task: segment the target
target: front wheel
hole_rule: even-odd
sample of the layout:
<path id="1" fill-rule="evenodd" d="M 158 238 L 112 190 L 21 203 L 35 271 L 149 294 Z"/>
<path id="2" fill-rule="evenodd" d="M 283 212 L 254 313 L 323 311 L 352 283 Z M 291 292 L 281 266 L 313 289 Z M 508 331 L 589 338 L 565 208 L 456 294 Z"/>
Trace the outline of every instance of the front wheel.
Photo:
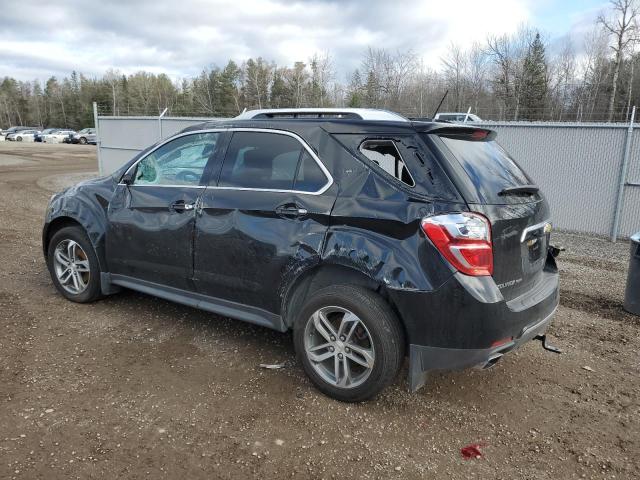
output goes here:
<path id="1" fill-rule="evenodd" d="M 294 342 L 297 356 L 308 376 L 318 389 L 327 395 L 340 401 L 353 402 L 363 401 L 371 398 L 393 381 L 399 371 L 404 355 L 404 344 L 402 328 L 396 316 L 387 303 L 376 293 L 361 287 L 349 285 L 329 286 L 316 292 L 303 307 L 294 326 Z"/>
<path id="2" fill-rule="evenodd" d="M 21 142 L 23 140 L 22 137 L 20 137 L 20 136 L 15 139 L 19 142 Z"/>
<path id="3" fill-rule="evenodd" d="M 79 139 L 79 143 L 83 145 L 87 144 L 87 139 L 85 137 L 82 137 Z"/>
<path id="4" fill-rule="evenodd" d="M 48 248 L 47 262 L 51 277 L 56 288 L 63 296 L 72 301 L 80 303 L 87 303 L 101 298 L 100 275 L 99 263 L 94 248 L 84 230 L 78 226 L 69 226 L 61 229 L 53 235 Z"/>

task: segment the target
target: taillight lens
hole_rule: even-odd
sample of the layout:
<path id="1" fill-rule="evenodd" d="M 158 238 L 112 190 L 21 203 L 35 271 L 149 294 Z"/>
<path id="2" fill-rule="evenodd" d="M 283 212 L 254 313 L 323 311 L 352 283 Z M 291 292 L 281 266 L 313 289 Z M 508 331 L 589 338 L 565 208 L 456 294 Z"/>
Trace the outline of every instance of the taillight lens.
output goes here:
<path id="1" fill-rule="evenodd" d="M 424 218 L 421 223 L 422 229 L 443 256 L 460 272 L 472 276 L 480 276 L 493 275 L 493 256 L 490 225 L 489 221 L 483 215 L 467 212 L 433 216 Z"/>

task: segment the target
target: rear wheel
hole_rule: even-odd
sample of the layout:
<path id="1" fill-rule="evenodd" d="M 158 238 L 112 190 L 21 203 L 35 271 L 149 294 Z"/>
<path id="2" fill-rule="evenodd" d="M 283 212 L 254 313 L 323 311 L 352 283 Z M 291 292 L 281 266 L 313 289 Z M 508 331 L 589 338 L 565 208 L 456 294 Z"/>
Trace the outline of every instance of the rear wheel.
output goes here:
<path id="1" fill-rule="evenodd" d="M 307 374 L 320 391 L 338 400 L 352 402 L 367 400 L 375 395 L 393 381 L 401 365 L 404 354 L 403 334 L 398 319 L 387 303 L 377 294 L 361 287 L 346 285 L 328 287 L 316 292 L 302 309 L 294 327 L 294 340 L 297 356 Z"/>
<path id="2" fill-rule="evenodd" d="M 69 226 L 61 229 L 53 235 L 48 248 L 48 266 L 54 285 L 61 294 L 71 301 L 85 303 L 93 301 L 101 297 L 99 264 L 95 251 L 84 230 L 78 226 Z"/>

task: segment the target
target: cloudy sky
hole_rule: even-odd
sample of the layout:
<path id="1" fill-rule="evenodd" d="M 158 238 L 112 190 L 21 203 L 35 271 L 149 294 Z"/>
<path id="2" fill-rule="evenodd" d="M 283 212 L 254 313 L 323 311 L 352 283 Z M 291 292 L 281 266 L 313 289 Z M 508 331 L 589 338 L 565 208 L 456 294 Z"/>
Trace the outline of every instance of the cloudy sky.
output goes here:
<path id="1" fill-rule="evenodd" d="M 51 75 L 65 76 L 75 69 L 90 76 L 99 75 L 111 68 L 127 73 L 143 70 L 167 73 L 175 79 L 197 75 L 203 67 L 213 65 L 223 66 L 229 58 L 239 61 L 258 56 L 284 64 L 307 59 L 315 52 L 329 51 L 341 78 L 359 64 L 363 51 L 369 46 L 397 49 L 413 49 L 431 68 L 439 68 L 440 59 L 452 41 L 464 46 L 485 39 L 488 34 L 512 33 L 523 23 L 539 28 L 549 39 L 552 47 L 563 44 L 568 34 L 579 52 L 582 37 L 591 27 L 597 14 L 606 6 L 607 0 L 302 0 L 296 1 L 276 0 L 60 0 L 54 1 L 0 0 L 0 77 L 10 76 L 24 80 L 45 79 Z"/>

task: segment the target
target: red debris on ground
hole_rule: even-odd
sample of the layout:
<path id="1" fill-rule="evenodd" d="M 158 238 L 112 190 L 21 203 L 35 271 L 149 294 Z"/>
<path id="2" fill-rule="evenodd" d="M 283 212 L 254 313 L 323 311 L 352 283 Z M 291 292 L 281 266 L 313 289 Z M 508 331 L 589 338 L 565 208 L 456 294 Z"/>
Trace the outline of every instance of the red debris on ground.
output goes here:
<path id="1" fill-rule="evenodd" d="M 483 457 L 479 447 L 484 446 L 481 444 L 471 444 L 466 446 L 461 449 L 461 453 L 464 459 L 471 459 Z"/>

